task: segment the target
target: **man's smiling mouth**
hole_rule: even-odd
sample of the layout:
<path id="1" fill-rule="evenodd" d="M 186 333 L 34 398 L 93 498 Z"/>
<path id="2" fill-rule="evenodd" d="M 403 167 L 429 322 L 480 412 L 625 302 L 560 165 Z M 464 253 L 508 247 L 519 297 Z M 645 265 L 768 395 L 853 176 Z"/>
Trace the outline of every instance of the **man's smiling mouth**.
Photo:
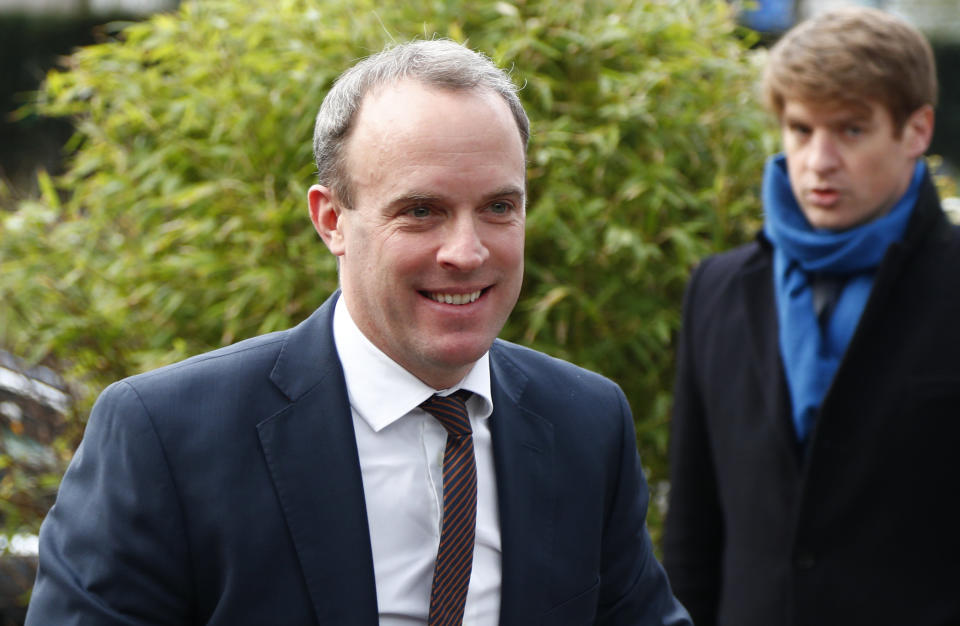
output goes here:
<path id="1" fill-rule="evenodd" d="M 484 290 L 478 290 L 470 293 L 454 294 L 438 292 L 421 292 L 427 297 L 439 303 L 458 305 L 468 304 L 476 301 L 481 295 Z"/>

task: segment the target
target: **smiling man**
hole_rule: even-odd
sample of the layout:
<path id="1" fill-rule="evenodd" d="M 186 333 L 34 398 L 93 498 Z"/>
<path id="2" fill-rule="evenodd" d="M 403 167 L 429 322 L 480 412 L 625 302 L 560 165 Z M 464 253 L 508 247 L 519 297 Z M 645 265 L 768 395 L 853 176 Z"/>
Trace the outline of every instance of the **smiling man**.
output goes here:
<path id="1" fill-rule="evenodd" d="M 932 626 L 960 623 L 960 532 L 960 510 L 951 501 L 960 488 L 956 448 L 960 434 L 960 232 L 946 221 L 923 156 L 932 137 L 937 86 L 932 50 L 921 34 L 899 19 L 875 9 L 851 8 L 827 13 L 796 26 L 772 48 L 763 79 L 767 103 L 780 122 L 784 153 L 769 159 L 763 181 L 764 227 L 756 242 L 706 260 L 695 270 L 687 290 L 679 349 L 671 453 L 672 481 L 664 550 L 667 572 L 698 626 L 718 624 L 745 626 L 850 624 Z"/>
<path id="2" fill-rule="evenodd" d="M 514 625 L 547 624 L 690 625 L 653 553 L 645 525 L 648 494 L 637 453 L 631 413 L 621 390 L 606 378 L 496 338 L 519 296 L 523 275 L 526 146 L 530 127 L 511 80 L 485 57 L 447 40 L 402 44 L 362 61 L 342 75 L 321 104 L 313 141 L 320 181 L 308 191 L 309 218 L 339 264 L 341 289 L 302 324 L 116 383 L 103 392 L 41 532 L 39 572 L 28 615 L 28 624 L 133 624 Z"/>

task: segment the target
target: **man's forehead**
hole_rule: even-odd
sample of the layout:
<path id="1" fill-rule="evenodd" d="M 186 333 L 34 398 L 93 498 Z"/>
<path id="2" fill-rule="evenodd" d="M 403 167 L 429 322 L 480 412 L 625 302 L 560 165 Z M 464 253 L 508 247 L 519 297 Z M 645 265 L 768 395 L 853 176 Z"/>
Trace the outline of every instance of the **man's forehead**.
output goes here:
<path id="1" fill-rule="evenodd" d="M 359 103 L 356 115 L 360 117 L 365 109 L 371 109 L 377 107 L 383 107 L 388 112 L 393 110 L 392 104 L 398 98 L 429 99 L 433 100 L 437 96 L 449 96 L 471 98 L 488 99 L 492 106 L 499 106 L 499 101 L 503 99 L 492 89 L 480 86 L 457 86 L 431 83 L 414 77 L 406 77 L 371 86 L 363 95 Z"/>
<path id="2" fill-rule="evenodd" d="M 419 201 L 450 205 L 454 201 L 442 193 L 452 194 L 454 190 L 438 185 L 437 172 L 455 164 L 471 174 L 462 184 L 474 194 L 472 201 L 480 203 L 510 196 L 525 201 L 525 162 L 522 139 L 508 105 L 500 94 L 483 87 L 458 89 L 432 85 L 416 79 L 404 79 L 379 86 L 364 96 L 345 144 L 344 174 L 355 194 L 357 203 L 370 185 L 378 185 L 377 203 L 385 208 Z M 492 176 L 488 189 L 481 185 L 473 187 L 467 183 Z M 504 172 L 505 164 L 517 164 L 517 172 Z M 389 194 L 382 186 L 389 180 Z"/>
<path id="3" fill-rule="evenodd" d="M 512 120 L 508 104 L 500 95 L 491 89 L 480 87 L 455 88 L 427 83 L 418 79 L 406 78 L 371 88 L 362 98 L 354 115 L 346 145 L 353 143 L 356 136 L 361 134 L 378 138 L 383 142 L 403 137 L 406 131 L 418 131 L 412 134 L 431 132 L 436 123 L 450 116 L 461 114 L 465 106 L 491 110 Z M 521 144 L 519 127 L 516 133 Z"/>

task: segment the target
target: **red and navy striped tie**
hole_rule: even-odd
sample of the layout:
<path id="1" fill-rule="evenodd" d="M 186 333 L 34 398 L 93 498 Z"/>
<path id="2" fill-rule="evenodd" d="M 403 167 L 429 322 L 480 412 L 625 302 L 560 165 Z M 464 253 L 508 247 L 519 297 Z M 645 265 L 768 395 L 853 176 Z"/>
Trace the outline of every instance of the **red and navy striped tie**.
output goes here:
<path id="1" fill-rule="evenodd" d="M 438 553 L 435 565 L 431 596 L 428 626 L 458 626 L 462 624 L 468 586 L 471 577 L 475 535 L 476 507 L 476 467 L 471 427 L 465 403 L 471 392 L 462 390 L 446 397 L 434 395 L 420 406 L 436 418 L 448 432 L 443 463 L 443 515 Z"/>

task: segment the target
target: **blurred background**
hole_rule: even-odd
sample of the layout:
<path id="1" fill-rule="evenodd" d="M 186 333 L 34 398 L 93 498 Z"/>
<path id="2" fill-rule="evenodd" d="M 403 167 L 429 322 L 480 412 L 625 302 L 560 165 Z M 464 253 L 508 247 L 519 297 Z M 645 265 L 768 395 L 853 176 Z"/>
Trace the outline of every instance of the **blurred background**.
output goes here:
<path id="1" fill-rule="evenodd" d="M 265 331 L 291 326 L 307 315 L 336 285 L 335 267 L 309 226 L 303 200 L 313 172 L 309 146 L 313 115 L 332 79 L 355 59 L 396 40 L 444 35 L 481 49 L 515 72 L 532 124 L 526 282 L 520 303 L 502 335 L 604 373 L 624 387 L 635 413 L 639 445 L 653 491 L 650 530 L 658 540 L 667 489 L 666 455 L 675 334 L 686 276 L 697 259 L 750 238 L 761 220 L 757 194 L 764 157 L 778 150 L 773 122 L 760 110 L 754 90 L 765 47 L 799 19 L 842 4 L 869 5 L 899 13 L 929 35 L 937 57 L 941 93 L 932 152 L 944 196 L 954 196 L 960 148 L 960 0 L 766 0 L 743 6 L 716 0 L 488 0 L 379 3 L 366 0 L 79 0 L 0 0 L 0 626 L 21 623 L 35 569 L 37 530 L 80 436 L 93 398 L 110 381 Z"/>

